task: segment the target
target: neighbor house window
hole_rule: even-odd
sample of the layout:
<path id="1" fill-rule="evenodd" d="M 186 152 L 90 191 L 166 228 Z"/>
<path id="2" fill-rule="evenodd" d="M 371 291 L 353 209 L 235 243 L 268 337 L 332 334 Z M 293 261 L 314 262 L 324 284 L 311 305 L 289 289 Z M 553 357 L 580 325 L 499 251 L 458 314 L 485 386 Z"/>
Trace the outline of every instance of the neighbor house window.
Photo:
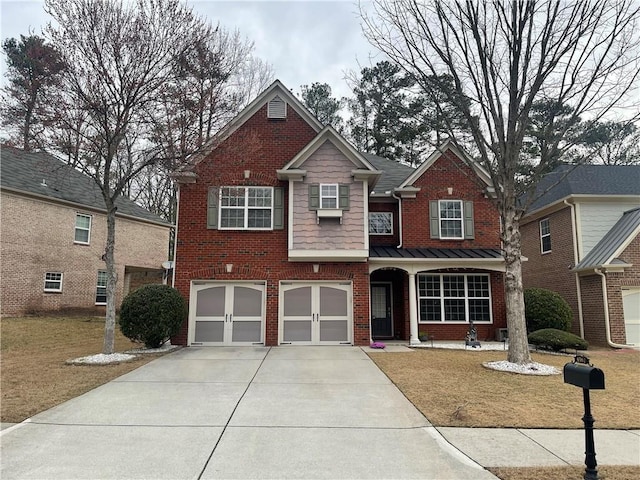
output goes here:
<path id="1" fill-rule="evenodd" d="M 547 253 L 551 251 L 551 240 L 550 223 L 548 218 L 547 218 L 540 221 L 540 235 L 541 253 Z"/>
<path id="2" fill-rule="evenodd" d="M 418 287 L 420 318 L 420 322 L 491 322 L 492 318 L 491 311 L 491 301 L 489 276 L 481 274 L 438 275 L 420 274 L 418 278 Z"/>
<path id="3" fill-rule="evenodd" d="M 273 229 L 273 187 L 222 187 L 220 190 L 220 229 Z"/>
<path id="4" fill-rule="evenodd" d="M 63 274 L 59 272 L 45 272 L 44 288 L 44 292 L 62 292 L 62 286 Z"/>
<path id="5" fill-rule="evenodd" d="M 440 238 L 445 239 L 463 239 L 463 208 L 462 201 L 458 200 L 441 200 L 438 202 L 439 212 L 439 220 Z"/>
<path id="6" fill-rule="evenodd" d="M 338 208 L 338 184 L 320 184 L 320 209 L 327 209 Z"/>
<path id="7" fill-rule="evenodd" d="M 82 244 L 90 244 L 91 215 L 80 214 L 76 214 L 75 233 L 74 242 Z"/>
<path id="8" fill-rule="evenodd" d="M 105 305 L 107 301 L 107 296 L 106 292 L 107 288 L 107 271 L 98 271 L 97 282 L 96 294 L 96 298 L 95 303 L 98 305 Z"/>
<path id="9" fill-rule="evenodd" d="M 391 212 L 369 212 L 369 233 L 375 235 L 390 235 L 393 233 L 392 222 L 393 217 Z"/>

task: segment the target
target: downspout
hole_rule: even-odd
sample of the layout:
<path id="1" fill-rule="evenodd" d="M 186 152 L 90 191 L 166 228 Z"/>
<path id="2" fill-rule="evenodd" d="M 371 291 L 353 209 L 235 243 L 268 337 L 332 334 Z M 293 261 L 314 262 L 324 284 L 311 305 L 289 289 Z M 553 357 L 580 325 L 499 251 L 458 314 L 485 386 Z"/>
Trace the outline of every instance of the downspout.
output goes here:
<path id="1" fill-rule="evenodd" d="M 403 228 L 402 207 L 402 202 L 401 197 L 396 196 L 396 194 L 392 193 L 391 197 L 397 200 L 398 200 L 399 209 L 398 216 L 399 230 L 399 234 L 400 242 L 397 248 L 402 248 L 403 244 Z"/>
<path id="2" fill-rule="evenodd" d="M 174 234 L 173 257 L 173 263 L 172 282 L 171 287 L 175 288 L 176 266 L 177 247 L 178 245 L 177 241 L 178 235 L 179 206 L 180 202 L 180 185 L 181 184 L 177 183 L 178 187 L 176 193 L 176 217 Z"/>
<path id="3" fill-rule="evenodd" d="M 577 224 L 575 208 L 574 204 L 569 202 L 565 198 L 564 203 L 570 207 L 573 235 L 573 244 L 574 266 L 579 263 L 578 254 L 578 243 Z M 582 306 L 582 300 L 579 274 L 576 271 L 575 277 L 577 300 L 580 335 L 584 340 L 584 322 Z"/>
<path id="4" fill-rule="evenodd" d="M 605 274 L 603 273 L 601 269 L 594 269 L 595 273 L 602 277 L 602 292 L 604 307 L 605 324 L 606 330 L 605 329 L 606 338 L 608 345 L 614 348 L 628 348 L 630 345 L 619 344 L 612 342 L 611 338 L 610 327 L 610 320 L 608 306 L 608 300 L 606 278 Z"/>

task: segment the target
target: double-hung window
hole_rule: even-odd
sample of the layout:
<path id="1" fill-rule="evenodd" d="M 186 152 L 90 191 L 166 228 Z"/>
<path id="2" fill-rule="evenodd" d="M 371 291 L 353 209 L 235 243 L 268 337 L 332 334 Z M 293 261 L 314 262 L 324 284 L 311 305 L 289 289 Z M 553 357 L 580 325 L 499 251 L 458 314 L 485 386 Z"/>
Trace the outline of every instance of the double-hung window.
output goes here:
<path id="1" fill-rule="evenodd" d="M 393 235 L 393 217 L 391 212 L 369 212 L 369 233 L 373 235 Z"/>
<path id="2" fill-rule="evenodd" d="M 273 228 L 273 187 L 222 187 L 220 190 L 220 229 L 256 229 L 265 230 Z"/>
<path id="3" fill-rule="evenodd" d="M 320 209 L 333 209 L 338 208 L 338 184 L 320 184 Z"/>
<path id="4" fill-rule="evenodd" d="M 91 215 L 81 214 L 76 214 L 75 229 L 74 243 L 85 244 L 89 245 L 90 241 L 91 221 Z"/>
<path id="5" fill-rule="evenodd" d="M 96 294 L 95 305 L 106 305 L 107 299 L 107 292 L 106 294 L 107 286 L 107 272 L 102 270 L 98 272 L 97 281 Z"/>
<path id="6" fill-rule="evenodd" d="M 63 274 L 60 272 L 46 272 L 44 282 L 44 292 L 53 293 L 57 293 L 62 292 L 62 288 Z"/>
<path id="7" fill-rule="evenodd" d="M 440 238 L 445 239 L 460 239 L 464 238 L 463 233 L 463 205 L 461 200 L 441 200 L 438 202 L 439 214 L 439 218 Z"/>
<path id="8" fill-rule="evenodd" d="M 548 218 L 539 221 L 540 229 L 540 237 L 541 253 L 546 253 L 551 252 L 551 241 L 550 222 Z"/>
<path id="9" fill-rule="evenodd" d="M 491 311 L 491 301 L 489 275 L 479 274 L 467 274 L 443 275 L 422 274 L 418 275 L 418 287 L 420 318 L 420 322 L 491 322 L 492 318 Z"/>

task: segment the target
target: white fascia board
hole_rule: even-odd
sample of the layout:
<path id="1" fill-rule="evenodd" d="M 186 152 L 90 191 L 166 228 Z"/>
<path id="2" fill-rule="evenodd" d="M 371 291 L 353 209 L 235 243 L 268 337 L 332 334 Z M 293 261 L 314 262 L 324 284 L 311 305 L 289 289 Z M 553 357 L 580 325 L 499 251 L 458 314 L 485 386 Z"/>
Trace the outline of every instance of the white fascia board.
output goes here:
<path id="1" fill-rule="evenodd" d="M 426 259 L 404 258 L 376 258 L 369 258 L 369 271 L 372 272 L 380 268 L 396 267 L 411 273 L 416 273 L 426 271 L 444 269 L 457 269 L 468 268 L 481 269 L 505 273 L 506 269 L 506 264 L 504 259 L 468 259 L 464 260 L 456 259 Z"/>
<path id="2" fill-rule="evenodd" d="M 292 262 L 366 262 L 368 258 L 369 252 L 368 250 L 346 250 L 342 251 L 338 250 L 312 250 L 290 249 L 288 253 L 288 259 Z"/>

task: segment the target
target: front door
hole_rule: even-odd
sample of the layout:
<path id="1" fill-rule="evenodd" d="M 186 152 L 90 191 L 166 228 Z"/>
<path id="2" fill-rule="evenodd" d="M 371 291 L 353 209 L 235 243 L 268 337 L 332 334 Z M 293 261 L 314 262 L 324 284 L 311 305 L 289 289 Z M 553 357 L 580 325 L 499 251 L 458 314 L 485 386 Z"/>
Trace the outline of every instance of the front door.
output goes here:
<path id="1" fill-rule="evenodd" d="M 351 336 L 352 300 L 350 283 L 308 283 L 282 282 L 280 286 L 280 322 L 279 343 L 284 344 L 306 344 L 310 345 L 333 344 L 352 344 Z"/>
<path id="2" fill-rule="evenodd" d="M 391 302 L 391 284 L 387 283 L 371 283 L 371 334 L 373 339 L 392 338 L 394 334 L 393 329 L 393 324 Z"/>

